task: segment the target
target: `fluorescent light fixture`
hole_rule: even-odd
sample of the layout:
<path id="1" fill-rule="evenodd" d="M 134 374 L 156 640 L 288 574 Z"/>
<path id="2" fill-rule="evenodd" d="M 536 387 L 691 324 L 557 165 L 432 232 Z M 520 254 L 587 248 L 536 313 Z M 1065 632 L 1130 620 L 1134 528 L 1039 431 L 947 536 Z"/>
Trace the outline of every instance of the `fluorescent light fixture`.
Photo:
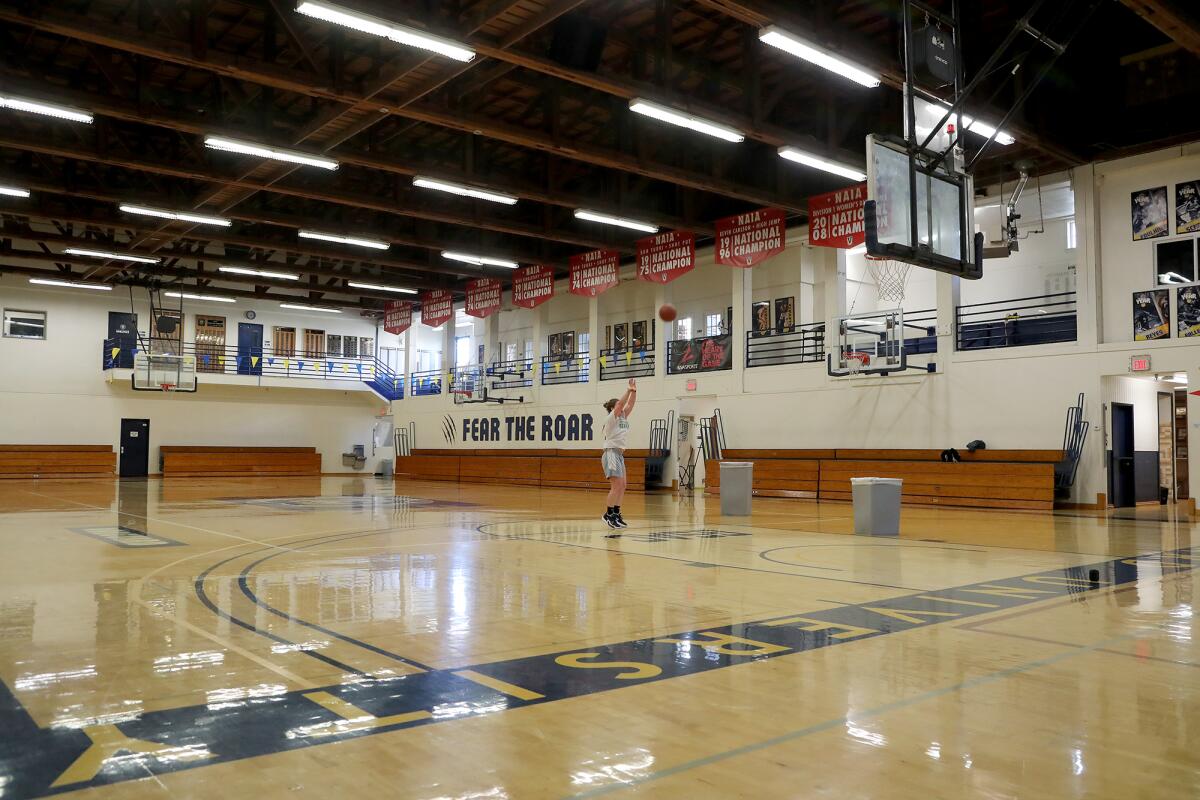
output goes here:
<path id="1" fill-rule="evenodd" d="M 422 188 L 432 189 L 457 195 L 509 205 L 515 204 L 519 198 L 508 195 L 479 189 L 429 178 L 417 176 L 413 180 L 413 185 Z"/>
<path id="2" fill-rule="evenodd" d="M 330 233 L 308 230 L 299 230 L 298 237 L 319 240 L 383 250 L 387 250 L 391 246 L 388 242 L 351 236 L 346 236 Z"/>
<path id="3" fill-rule="evenodd" d="M 127 213 L 136 214 L 201 224 L 209 224 L 227 227 L 233 223 L 228 219 L 187 212 L 178 212 L 164 209 L 126 204 L 120 204 L 119 209 Z"/>
<path id="4" fill-rule="evenodd" d="M 0 96 L 0 108 L 4 108 L 47 116 L 65 120 L 89 124 L 93 122 L 92 114 L 75 108 L 45 103 L 25 98 L 9 96 Z"/>
<path id="5" fill-rule="evenodd" d="M 1176 272 L 1171 271 L 1166 273 L 1160 273 L 1159 276 L 1160 282 L 1171 283 L 1189 283 L 1188 279 Z"/>
<path id="6" fill-rule="evenodd" d="M 918 135 L 923 138 L 928 135 L 932 128 L 951 107 L 940 101 L 932 101 L 920 96 L 914 97 L 916 113 L 918 119 L 916 127 Z M 995 141 L 1004 146 L 1012 145 L 1017 140 L 1012 135 L 1004 131 L 997 133 L 994 127 L 963 113 L 962 120 L 964 127 L 972 133 L 988 138 L 996 132 Z M 954 122 L 956 118 L 952 116 L 947 124 Z"/>
<path id="7" fill-rule="evenodd" d="M 350 287 L 371 290 L 407 294 L 417 294 L 416 290 L 405 288 L 349 281 L 346 284 Z"/>
<path id="8" fill-rule="evenodd" d="M 641 98 L 635 98 L 629 102 L 629 107 L 632 111 L 666 122 L 727 141 L 737 143 L 744 142 L 745 136 L 741 132 L 703 119 L 683 112 L 677 111 Z"/>
<path id="9" fill-rule="evenodd" d="M 112 286 L 108 285 L 55 280 L 35 278 L 30 278 L 28 282 L 32 284 L 61 287 L 87 289 L 105 291 L 112 291 Z"/>
<path id="10" fill-rule="evenodd" d="M 576 219 L 612 225 L 648 233 L 658 233 L 659 227 L 651 224 L 629 219 L 609 215 L 583 209 L 578 209 L 573 212 Z"/>
<path id="11" fill-rule="evenodd" d="M 266 146 L 219 136 L 206 136 L 204 142 L 205 146 L 211 149 L 256 156 L 268 159 L 316 167 L 329 170 L 336 170 L 339 165 L 335 160 L 294 151 Z"/>
<path id="12" fill-rule="evenodd" d="M 30 190 L 21 188 L 3 185 L 0 185 L 0 195 L 27 198 L 30 196 Z"/>
<path id="13" fill-rule="evenodd" d="M 520 265 L 515 262 L 483 256 L 478 256 L 459 252 L 443 251 L 441 254 L 443 258 L 471 264 L 477 266 L 493 266 L 511 269 L 517 269 Z"/>
<path id="14" fill-rule="evenodd" d="M 284 303 L 280 303 L 279 307 L 282 308 L 307 311 L 312 311 L 330 313 L 342 313 L 339 309 L 298 304 Z"/>
<path id="15" fill-rule="evenodd" d="M 189 293 L 171 292 L 164 292 L 164 295 L 168 297 L 202 301 L 229 303 L 235 303 L 237 299 L 220 296 L 209 295 Z"/>
<path id="16" fill-rule="evenodd" d="M 834 162 L 811 154 L 789 146 L 779 148 L 778 153 L 782 158 L 814 168 L 857 181 L 862 181 L 866 179 L 866 174 L 859 169 Z"/>
<path id="17" fill-rule="evenodd" d="M 1006 146 L 1014 144 L 1016 140 L 1012 135 L 1004 131 L 999 131 L 997 134 L 996 128 L 981 121 L 973 118 L 963 113 L 963 123 L 970 132 L 977 134 L 986 138 L 991 138 L 995 133 L 995 141 L 1001 145 Z"/>
<path id="18" fill-rule="evenodd" d="M 128 261 L 137 263 L 156 264 L 160 262 L 159 258 L 149 257 L 95 250 L 78 248 L 65 248 L 63 254 L 85 257 L 103 259 Z"/>
<path id="19" fill-rule="evenodd" d="M 287 280 L 299 280 L 300 276 L 296 274 L 253 269 L 233 266 L 219 266 L 217 271 L 227 273 L 278 279 Z"/>
<path id="20" fill-rule="evenodd" d="M 1187 384 L 1188 378 L 1186 373 L 1175 373 L 1169 376 L 1164 376 L 1162 380 L 1178 384 Z"/>
<path id="21" fill-rule="evenodd" d="M 880 76 L 859 65 L 838 56 L 827 49 L 773 25 L 759 30 L 759 38 L 764 44 L 768 44 L 868 88 L 878 87 L 881 82 Z"/>
<path id="22" fill-rule="evenodd" d="M 302 2 L 296 7 L 297 12 L 318 19 L 391 40 L 397 43 L 433 52 L 460 62 L 468 62 L 475 58 L 476 53 L 467 46 L 411 28 L 368 15 L 344 9 L 332 4 L 321 2 Z"/>

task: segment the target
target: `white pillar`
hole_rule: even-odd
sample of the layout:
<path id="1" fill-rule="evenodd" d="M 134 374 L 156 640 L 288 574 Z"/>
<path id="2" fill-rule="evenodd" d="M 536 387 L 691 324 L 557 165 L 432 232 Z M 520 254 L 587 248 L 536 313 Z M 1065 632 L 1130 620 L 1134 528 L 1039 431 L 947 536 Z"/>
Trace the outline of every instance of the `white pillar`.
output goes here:
<path id="1" fill-rule="evenodd" d="M 833 352 L 837 344 L 837 332 L 834 321 L 845 314 L 846 294 L 846 257 L 844 249 L 813 247 L 806 250 L 813 259 L 814 292 L 813 307 L 814 321 L 823 321 L 825 325 L 825 352 Z"/>
<path id="2" fill-rule="evenodd" d="M 672 331 L 673 323 L 663 322 L 658 315 L 658 310 L 665 304 L 670 302 L 671 292 L 668 284 L 656 284 L 654 290 L 654 301 L 651 313 L 651 324 L 655 325 L 656 333 L 654 340 L 655 364 L 654 378 L 658 383 L 667 373 L 668 349 Z M 633 337 L 630 332 L 630 342 Z"/>
<path id="3" fill-rule="evenodd" d="M 1077 342 L 1081 349 L 1093 348 L 1103 340 L 1103 319 L 1101 309 L 1099 211 L 1094 165 L 1085 165 L 1072 169 L 1072 186 L 1075 198 L 1076 245 L 1076 286 Z"/>
<path id="4" fill-rule="evenodd" d="M 408 397 L 411 391 L 411 375 L 416 371 L 418 362 L 417 353 L 417 323 L 413 323 L 403 335 L 404 357 L 404 363 L 402 367 L 406 382 L 405 391 L 405 397 Z"/>
<path id="5" fill-rule="evenodd" d="M 588 314 L 589 348 L 587 354 L 589 383 L 597 383 L 599 379 L 599 363 L 600 337 L 603 333 L 599 321 L 599 296 L 589 297 Z"/>
<path id="6" fill-rule="evenodd" d="M 750 317 L 751 307 L 753 300 L 753 268 L 730 267 L 731 277 L 731 305 L 733 310 L 731 324 L 732 369 L 742 378 L 742 384 L 744 389 L 746 357 L 745 349 L 746 333 L 749 329 L 748 321 Z"/>

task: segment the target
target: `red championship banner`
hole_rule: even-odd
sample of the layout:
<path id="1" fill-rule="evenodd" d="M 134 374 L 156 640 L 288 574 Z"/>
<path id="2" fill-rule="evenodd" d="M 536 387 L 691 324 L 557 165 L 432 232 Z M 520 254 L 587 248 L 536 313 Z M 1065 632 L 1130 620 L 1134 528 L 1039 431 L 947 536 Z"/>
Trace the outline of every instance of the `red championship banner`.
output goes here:
<path id="1" fill-rule="evenodd" d="M 809 245 L 849 249 L 865 242 L 863 205 L 867 198 L 867 184 L 863 183 L 836 191 L 811 197 L 809 201 Z"/>
<path id="2" fill-rule="evenodd" d="M 570 257 L 569 292 L 573 294 L 588 297 L 594 297 L 619 284 L 619 252 L 598 250 Z"/>
<path id="3" fill-rule="evenodd" d="M 517 269 L 514 273 L 512 286 L 513 304 L 525 308 L 534 308 L 554 296 L 554 270 L 547 266 L 531 266 Z"/>
<path id="4" fill-rule="evenodd" d="M 639 280 L 662 283 L 670 283 L 695 268 L 695 235 L 689 232 L 671 231 L 642 239 L 637 242 L 637 276 Z"/>
<path id="5" fill-rule="evenodd" d="M 448 290 L 432 290 L 421 294 L 421 321 L 424 325 L 435 328 L 440 326 L 453 316 L 453 296 Z"/>
<path id="6" fill-rule="evenodd" d="M 765 208 L 719 220 L 716 223 L 716 263 L 743 268 L 752 267 L 782 252 L 786 243 L 785 214 L 781 209 Z"/>
<path id="7" fill-rule="evenodd" d="M 412 320 L 412 303 L 408 301 L 389 301 L 385 303 L 384 324 L 385 331 L 392 334 L 401 334 L 411 326 Z"/>
<path id="8" fill-rule="evenodd" d="M 478 318 L 486 318 L 501 308 L 502 284 L 498 280 L 485 277 L 468 282 L 466 289 L 465 313 L 470 316 Z"/>

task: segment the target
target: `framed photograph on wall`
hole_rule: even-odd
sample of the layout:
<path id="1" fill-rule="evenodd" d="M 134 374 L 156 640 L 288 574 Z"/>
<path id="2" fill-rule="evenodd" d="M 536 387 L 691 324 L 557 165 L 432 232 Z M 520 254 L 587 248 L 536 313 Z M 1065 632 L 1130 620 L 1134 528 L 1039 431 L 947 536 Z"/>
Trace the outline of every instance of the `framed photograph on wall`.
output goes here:
<path id="1" fill-rule="evenodd" d="M 1132 240 L 1138 241 L 1161 237 L 1169 235 L 1169 229 L 1167 203 L 1167 188 L 1164 186 L 1140 190 L 1131 193 L 1131 212 Z"/>
<path id="2" fill-rule="evenodd" d="M 602 347 L 603 350 L 608 350 L 612 349 L 612 325 L 605 325 L 605 332 Z"/>
<path id="3" fill-rule="evenodd" d="M 1176 233 L 1180 234 L 1200 231 L 1200 180 L 1194 180 L 1175 184 L 1175 217 Z"/>
<path id="4" fill-rule="evenodd" d="M 547 351 L 548 355 L 551 360 L 556 360 L 561 357 L 561 352 L 562 336 L 558 333 L 548 335 L 548 346 Z"/>
<path id="5" fill-rule="evenodd" d="M 634 349 L 640 349 L 647 346 L 646 333 L 646 321 L 638 321 L 632 323 L 631 336 L 631 347 Z"/>
<path id="6" fill-rule="evenodd" d="M 1182 338 L 1188 338 L 1200 336 L 1200 292 L 1195 285 L 1179 288 L 1177 295 L 1177 335 Z"/>
<path id="7" fill-rule="evenodd" d="M 770 335 L 772 331 L 772 310 L 770 301 L 760 301 L 752 304 L 752 330 L 755 337 Z"/>
<path id="8" fill-rule="evenodd" d="M 337 334 L 328 334 L 326 338 L 326 345 L 328 356 L 338 357 L 342 357 L 342 336 Z"/>
<path id="9" fill-rule="evenodd" d="M 795 325 L 795 297 L 776 298 L 774 302 L 775 310 L 775 329 L 777 333 L 791 332 Z"/>
<path id="10" fill-rule="evenodd" d="M 575 353 L 575 331 L 565 331 L 560 334 L 560 359 L 567 360 L 573 357 Z"/>
<path id="11" fill-rule="evenodd" d="M 628 336 L 628 327 L 627 323 L 617 323 L 613 329 L 613 350 L 623 351 L 627 349 L 629 345 Z"/>
<path id="12" fill-rule="evenodd" d="M 1170 305 L 1168 288 L 1137 292 L 1133 293 L 1133 329 L 1135 341 L 1146 341 L 1170 337 Z"/>

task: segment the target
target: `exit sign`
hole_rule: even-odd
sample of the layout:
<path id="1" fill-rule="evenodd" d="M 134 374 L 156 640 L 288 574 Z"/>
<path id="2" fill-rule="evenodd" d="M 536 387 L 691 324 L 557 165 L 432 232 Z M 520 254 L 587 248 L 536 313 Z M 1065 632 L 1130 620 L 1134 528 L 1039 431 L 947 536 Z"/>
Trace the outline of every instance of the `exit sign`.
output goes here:
<path id="1" fill-rule="evenodd" d="M 1143 372 L 1150 371 L 1151 367 L 1151 357 L 1147 355 L 1130 356 L 1130 366 L 1129 368 L 1131 372 Z"/>

